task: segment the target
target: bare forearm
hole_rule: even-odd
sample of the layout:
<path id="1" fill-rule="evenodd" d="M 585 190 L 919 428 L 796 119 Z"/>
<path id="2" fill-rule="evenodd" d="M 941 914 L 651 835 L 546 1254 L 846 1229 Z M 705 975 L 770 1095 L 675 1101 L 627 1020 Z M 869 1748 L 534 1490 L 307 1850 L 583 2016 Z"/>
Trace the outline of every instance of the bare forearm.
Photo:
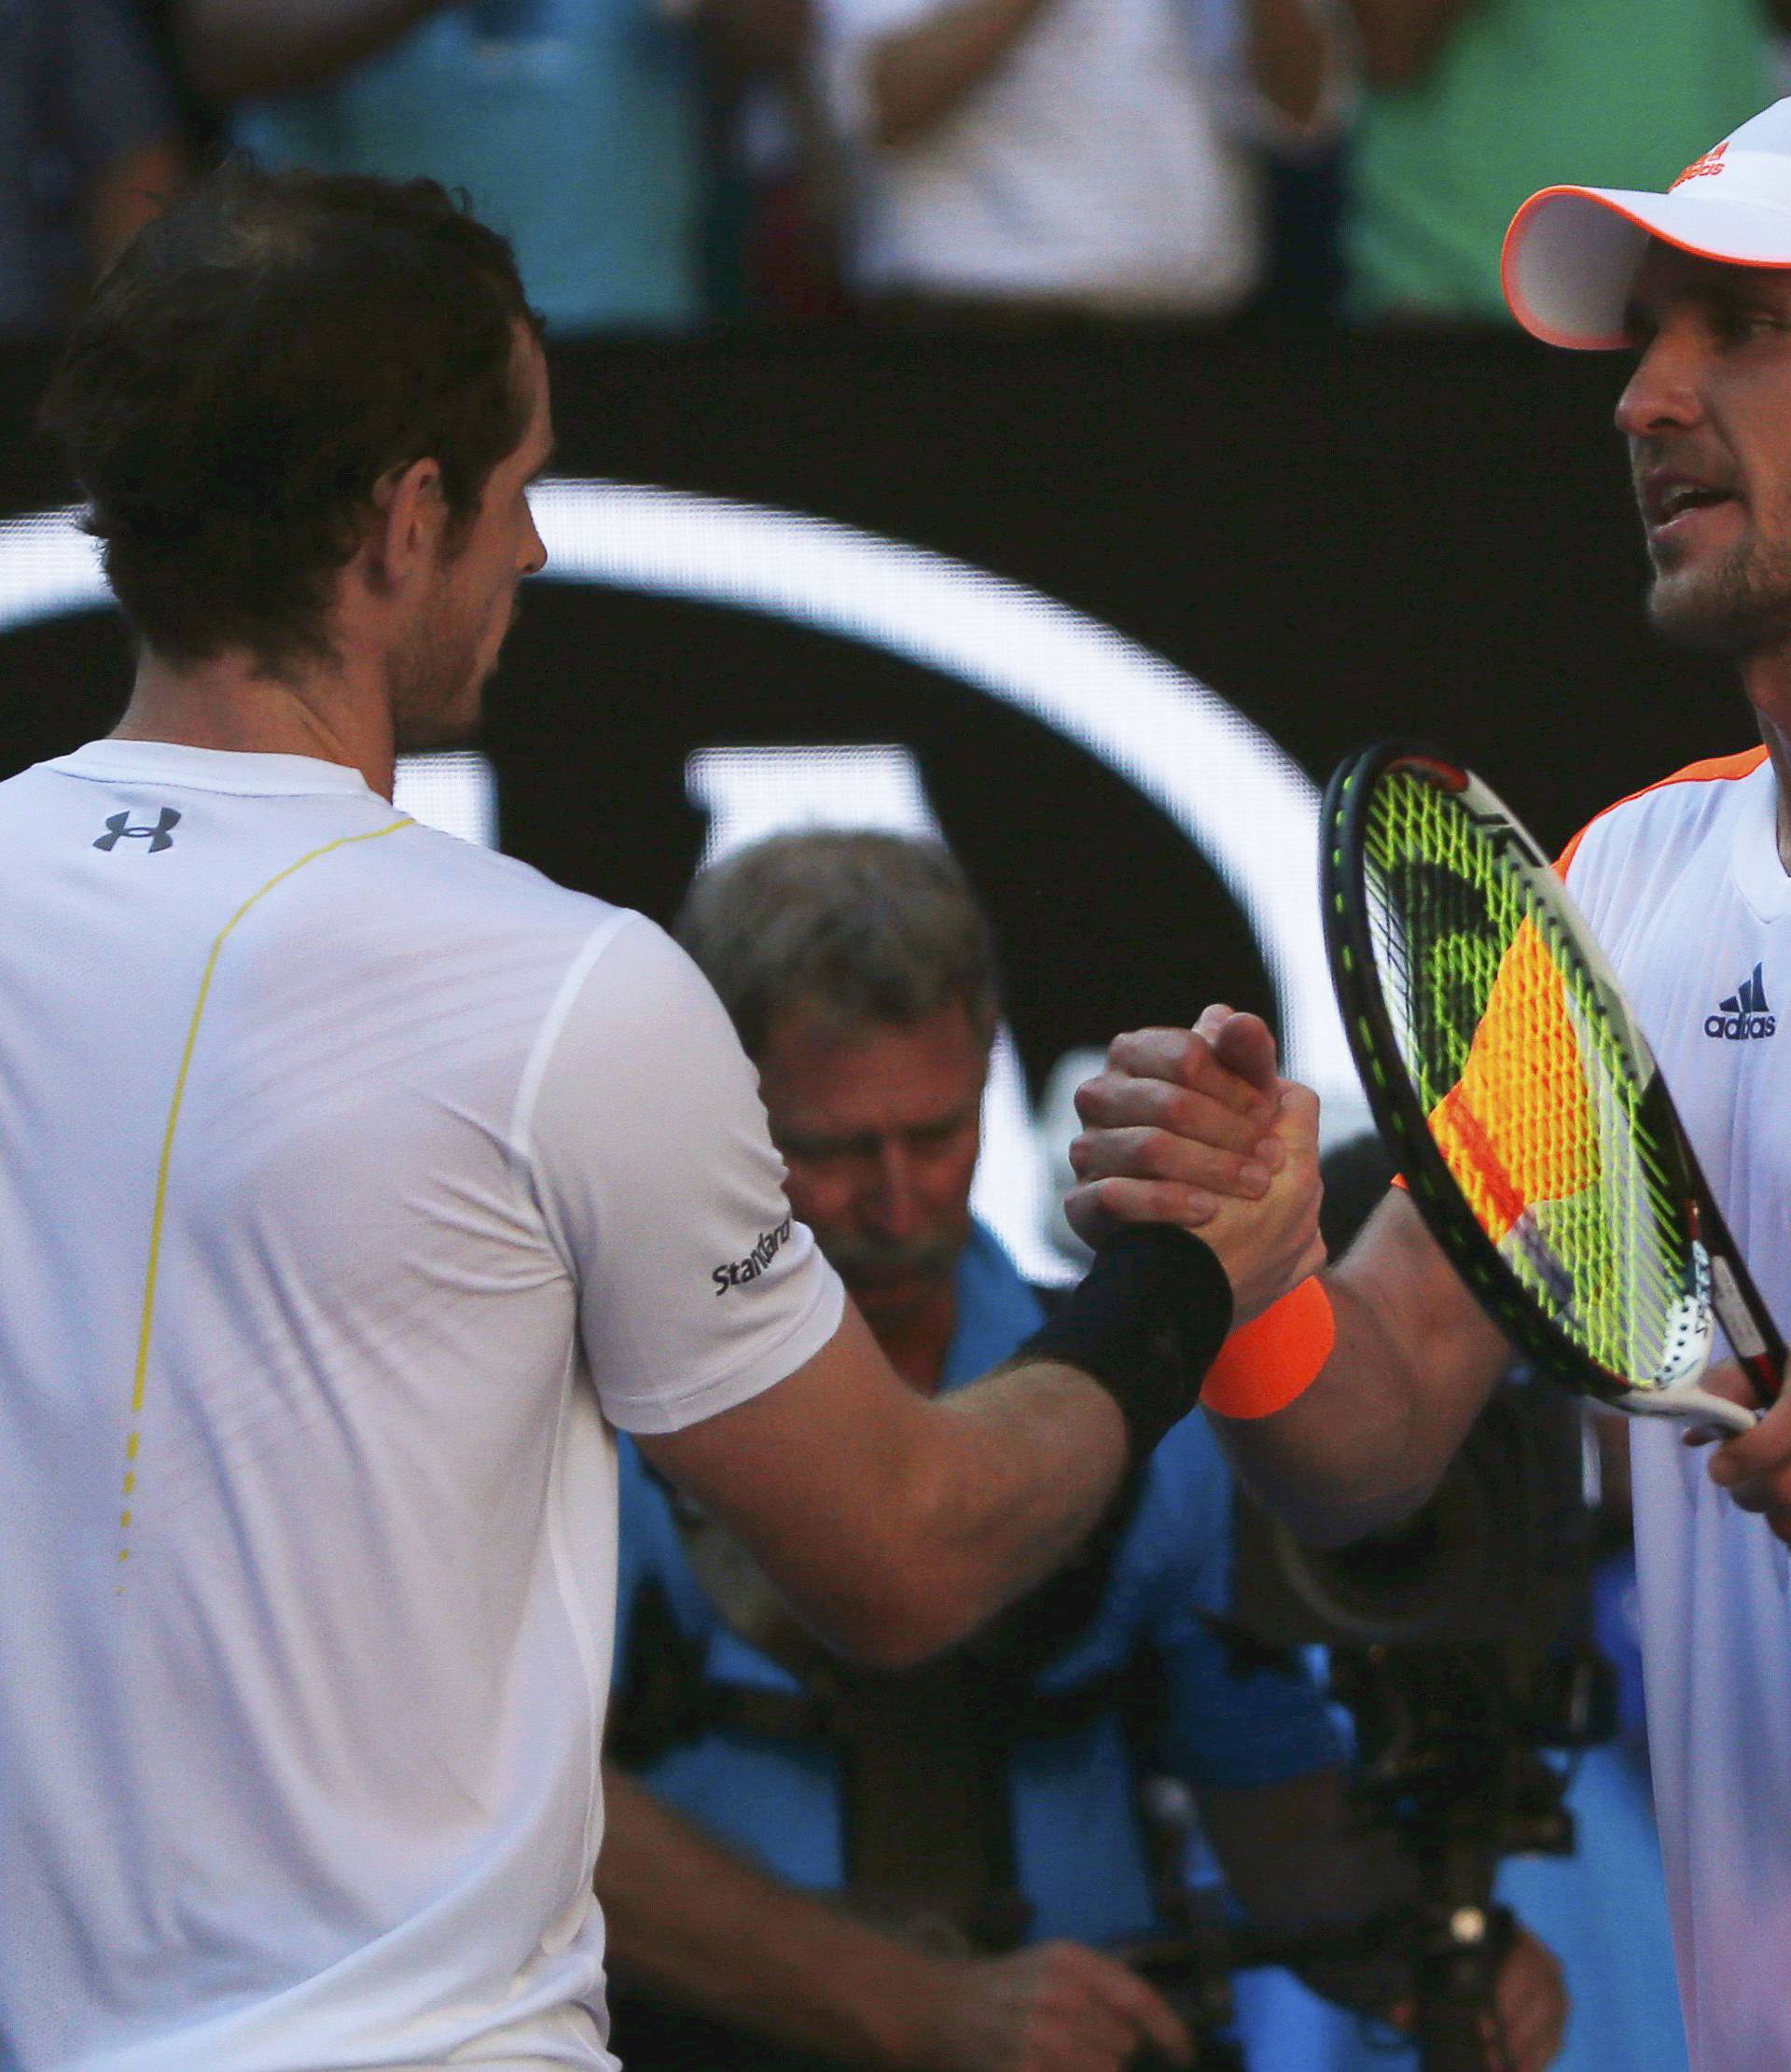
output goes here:
<path id="1" fill-rule="evenodd" d="M 830 1646 L 884 1667 L 907 1666 L 966 1634 L 1059 1563 L 1092 1527 L 1118 1483 L 1126 1455 L 1126 1422 L 1112 1397 L 1079 1370 L 1045 1363 L 1007 1370 L 937 1400 L 922 1398 L 895 1374 L 858 1313 L 849 1303 L 837 1335 L 822 1352 L 771 1390 L 680 1431 L 640 1439 L 652 1463 L 711 1509 L 750 1549 L 796 1609 Z"/>
<path id="2" fill-rule="evenodd" d="M 1077 1370 L 1048 1364 L 1016 1366 L 940 1401 L 939 1416 L 956 1426 L 940 1493 L 931 1506 L 932 1531 L 975 1604 L 966 1604 L 959 1630 L 972 1633 L 1008 1602 L 1058 1568 L 1097 1525 L 1116 1493 L 1128 1460 L 1125 1425 L 1113 1397 Z"/>
<path id="3" fill-rule="evenodd" d="M 867 83 L 877 143 L 890 147 L 910 142 L 939 122 L 1002 61 L 1048 0 L 972 0 L 878 43 L 871 54 Z"/>
<path id="4" fill-rule="evenodd" d="M 1292 122 L 1304 126 L 1313 121 L 1324 104 L 1331 63 L 1331 49 L 1308 0 L 1249 0 L 1247 21 L 1249 64 L 1254 84 L 1266 101 Z"/>
<path id="5" fill-rule="evenodd" d="M 1269 1418 L 1242 1420 L 1215 1417 L 1214 1423 L 1241 1476 L 1265 1505 L 1286 1522 L 1298 1536 L 1315 1544 L 1340 1544 L 1404 1515 L 1423 1501 L 1448 1457 L 1444 1452 L 1433 1462 L 1416 1384 L 1373 1316 L 1334 1277 L 1328 1282 L 1338 1326 L 1336 1347 L 1317 1379 L 1289 1408 Z"/>
<path id="6" fill-rule="evenodd" d="M 1427 1496 L 1468 1431 L 1509 1356 L 1508 1350 L 1428 1237 L 1409 1202 L 1397 1194 L 1384 1204 L 1326 1283 L 1337 1322 L 1336 1344 L 1316 1381 L 1285 1410 L 1257 1420 L 1213 1419 L 1237 1467 L 1253 1490 L 1300 1536 L 1318 1543 L 1340 1543 L 1406 1514 Z"/>
<path id="7" fill-rule="evenodd" d="M 377 52 L 445 5 L 450 0 L 178 0 L 174 24 L 189 77 L 201 92 L 218 102 L 298 90 L 320 83 Z"/>
<path id="8" fill-rule="evenodd" d="M 1458 20 L 1475 4 L 1475 0 L 1350 0 L 1359 35 L 1364 75 L 1372 86 L 1395 90 L 1417 84 L 1426 75 Z"/>
<path id="9" fill-rule="evenodd" d="M 840 1559 L 840 1542 L 822 1573 L 808 1558 L 818 1538 L 801 1548 L 792 1572 L 759 1544 L 766 1565 L 835 1644 L 889 1666 L 909 1665 L 960 1640 L 1062 1564 L 1098 1523 L 1118 1486 L 1127 1455 L 1123 1421 L 1114 1400 L 1084 1374 L 1069 1368 L 1031 1364 L 1005 1370 L 923 1407 L 925 1425 L 872 1505 L 847 1529 L 859 1562 Z M 854 1566 L 888 1599 L 882 1620 L 844 1605 L 837 1620 L 826 1599 Z"/>
<path id="10" fill-rule="evenodd" d="M 596 1891 L 605 1915 L 609 1964 L 617 1980 L 773 2040 L 868 2066 L 897 2066 L 912 2058 L 911 2026 L 932 1996 L 931 1960 L 821 1900 L 789 1887 L 722 1847 L 626 1774 L 605 1768 L 605 1837 L 597 1868 Z"/>

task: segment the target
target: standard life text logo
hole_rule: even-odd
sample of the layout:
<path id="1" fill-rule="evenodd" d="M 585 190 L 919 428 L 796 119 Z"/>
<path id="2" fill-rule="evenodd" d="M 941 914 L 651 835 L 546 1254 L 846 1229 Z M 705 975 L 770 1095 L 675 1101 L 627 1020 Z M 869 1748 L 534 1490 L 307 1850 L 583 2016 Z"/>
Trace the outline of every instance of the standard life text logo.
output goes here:
<path id="1" fill-rule="evenodd" d="M 1770 1037 L 1776 1032 L 1776 1018 L 1770 1010 L 1764 989 L 1761 965 L 1756 963 L 1750 977 L 1742 981 L 1734 994 L 1719 1002 L 1719 1011 L 1708 1017 L 1703 1026 L 1707 1037 L 1742 1041 Z"/>
<path id="2" fill-rule="evenodd" d="M 725 1294 L 732 1287 L 756 1280 L 768 1270 L 772 1260 L 792 1234 L 793 1218 L 787 1215 L 779 1225 L 760 1234 L 752 1250 L 742 1258 L 726 1263 L 713 1270 L 712 1276 L 717 1296 Z"/>

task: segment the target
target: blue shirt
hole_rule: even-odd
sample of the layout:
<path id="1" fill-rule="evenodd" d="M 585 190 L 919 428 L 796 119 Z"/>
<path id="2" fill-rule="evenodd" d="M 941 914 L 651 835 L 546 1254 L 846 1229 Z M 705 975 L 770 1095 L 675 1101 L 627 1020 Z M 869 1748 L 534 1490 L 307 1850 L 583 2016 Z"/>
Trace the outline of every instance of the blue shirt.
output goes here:
<path id="1" fill-rule="evenodd" d="M 1177 1425 L 1153 1454 L 1094 1621 L 1038 1679 L 1043 1690 L 1070 1690 L 1121 1669 L 1146 1647 L 1158 1656 L 1165 1681 L 1166 1718 L 1154 1763 L 1196 1787 L 1238 1787 L 1273 1782 L 1340 1761 L 1343 1752 L 1320 1694 L 1302 1677 L 1263 1670 L 1240 1677 L 1201 1615 L 1225 1613 L 1230 1602 L 1231 1509 L 1229 1471 L 1201 1418 Z M 1149 1932 L 1158 1926 L 1134 1801 L 1134 1765 L 1118 1716 L 1106 1715 L 1080 1731 L 1020 1744 L 1010 1767 L 1018 1881 L 1034 1912 L 1032 1934 L 1102 1944 Z M 845 1884 L 839 1776 L 835 1757 L 822 1742 L 772 1741 L 713 1729 L 656 1760 L 645 1778 L 666 1801 L 792 1884 L 832 1891 Z M 669 1503 L 627 1439 L 621 1441 L 621 1531 L 618 1662 L 627 1662 L 633 1594 L 657 1578 L 682 1629 L 701 1646 L 712 1679 L 793 1693 L 800 1688 L 789 1672 L 740 1639 L 722 1621 L 692 1575 Z M 989 1232 L 975 1230 L 958 1270 L 958 1325 L 942 1382 L 956 1387 L 1007 1358 L 1042 1319 L 1035 1298 Z"/>
<path id="2" fill-rule="evenodd" d="M 445 8 L 384 51 L 316 89 L 239 109 L 234 137 L 266 165 L 433 178 L 468 192 L 477 216 L 512 240 L 528 299 L 558 334 L 621 327 L 673 329 L 693 326 L 702 315 L 699 244 L 702 111 L 694 35 L 652 0 L 476 0 L 474 5 Z"/>

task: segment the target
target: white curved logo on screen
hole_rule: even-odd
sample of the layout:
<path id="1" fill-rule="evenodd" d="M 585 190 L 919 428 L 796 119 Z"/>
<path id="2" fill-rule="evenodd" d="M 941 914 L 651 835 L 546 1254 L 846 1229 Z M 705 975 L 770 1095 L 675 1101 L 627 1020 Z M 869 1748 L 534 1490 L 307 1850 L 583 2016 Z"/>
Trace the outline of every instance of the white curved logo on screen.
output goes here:
<path id="1" fill-rule="evenodd" d="M 1337 1121 L 1359 1115 L 1362 1103 L 1327 978 L 1317 902 L 1317 793 L 1308 778 L 1273 741 L 1201 682 L 1113 629 L 1037 591 L 961 562 L 818 517 L 658 487 L 589 480 L 545 481 L 532 497 L 549 561 L 543 579 L 593 584 L 723 605 L 784 619 L 898 654 L 1042 721 L 1117 772 L 1179 827 L 1211 863 L 1248 919 L 1276 993 L 1286 1070 L 1318 1089 Z M 95 548 L 62 511 L 0 525 L 0 631 L 108 603 Z M 1164 997 L 1199 995 L 1201 973 L 1165 973 Z"/>
<path id="2" fill-rule="evenodd" d="M 1317 908 L 1317 792 L 1276 744 L 1201 682 L 1111 628 L 1033 590 L 958 561 L 819 518 L 656 487 L 559 480 L 542 485 L 534 503 L 549 558 L 546 579 L 582 581 L 717 604 L 784 618 L 899 654 L 1038 718 L 1117 772 L 1176 824 L 1211 862 L 1249 919 L 1276 991 L 1289 1069 L 1324 1092 L 1360 1102 L 1329 984 Z M 1200 988 L 1200 973 L 1176 974 L 1165 992 Z"/>

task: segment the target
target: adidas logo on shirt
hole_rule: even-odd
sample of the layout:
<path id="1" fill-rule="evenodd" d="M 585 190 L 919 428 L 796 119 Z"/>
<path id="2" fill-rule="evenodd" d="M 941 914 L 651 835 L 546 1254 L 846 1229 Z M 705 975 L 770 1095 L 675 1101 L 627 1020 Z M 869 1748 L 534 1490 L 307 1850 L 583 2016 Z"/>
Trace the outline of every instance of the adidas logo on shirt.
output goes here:
<path id="1" fill-rule="evenodd" d="M 1703 1026 L 1707 1036 L 1728 1040 L 1750 1040 L 1772 1036 L 1776 1029 L 1776 1018 L 1769 1009 L 1764 989 L 1761 965 L 1756 963 L 1751 976 L 1743 980 L 1734 994 L 1719 1002 L 1719 1011 L 1709 1016 Z"/>

